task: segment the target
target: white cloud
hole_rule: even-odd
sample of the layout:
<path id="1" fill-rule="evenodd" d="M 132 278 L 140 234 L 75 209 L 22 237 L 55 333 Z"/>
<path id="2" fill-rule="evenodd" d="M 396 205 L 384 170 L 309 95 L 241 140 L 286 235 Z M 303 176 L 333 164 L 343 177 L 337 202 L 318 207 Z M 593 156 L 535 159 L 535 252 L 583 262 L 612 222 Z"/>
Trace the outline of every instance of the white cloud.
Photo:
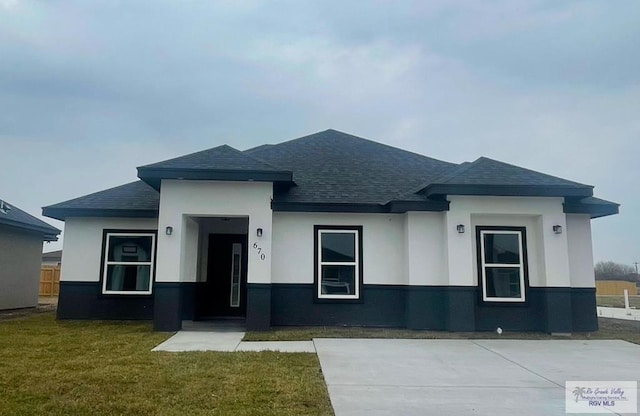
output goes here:
<path id="1" fill-rule="evenodd" d="M 634 52 L 640 39 L 640 7 L 632 0 L 612 5 L 595 1 L 480 1 L 346 2 L 342 1 L 146 2 L 77 1 L 43 2 L 0 0 L 0 160 L 8 174 L 0 178 L 0 192 L 5 198 L 35 214 L 40 206 L 136 179 L 135 166 L 225 143 L 242 149 L 266 142 L 277 142 L 332 127 L 442 159 L 460 162 L 483 155 L 595 185 L 597 195 L 624 203 L 621 216 L 594 221 L 595 258 L 630 262 L 639 244 L 640 222 L 632 213 L 640 210 L 640 197 L 633 192 L 640 173 L 634 159 L 640 152 L 640 55 Z"/>
<path id="2" fill-rule="evenodd" d="M 0 0 L 0 7 L 7 9 L 11 9 L 16 7 L 18 4 L 18 0 Z"/>

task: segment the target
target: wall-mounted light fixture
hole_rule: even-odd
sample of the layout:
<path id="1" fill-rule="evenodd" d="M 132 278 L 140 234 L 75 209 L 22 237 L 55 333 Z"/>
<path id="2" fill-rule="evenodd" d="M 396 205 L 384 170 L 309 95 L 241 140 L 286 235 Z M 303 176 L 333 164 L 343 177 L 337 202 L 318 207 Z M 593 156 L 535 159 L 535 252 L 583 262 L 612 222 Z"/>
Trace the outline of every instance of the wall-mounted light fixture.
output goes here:
<path id="1" fill-rule="evenodd" d="M 169 236 L 172 235 L 173 231 L 173 227 L 171 226 L 166 226 L 165 230 L 165 234 Z"/>
<path id="2" fill-rule="evenodd" d="M 560 225 L 554 225 L 553 228 L 553 232 L 556 234 L 562 234 L 562 226 Z"/>
<path id="3" fill-rule="evenodd" d="M 257 228 L 257 237 L 262 237 L 263 233 L 263 229 L 261 228 Z"/>
<path id="4" fill-rule="evenodd" d="M 462 234 L 463 233 L 465 232 L 465 228 L 464 224 L 458 224 L 456 228 L 458 233 Z"/>

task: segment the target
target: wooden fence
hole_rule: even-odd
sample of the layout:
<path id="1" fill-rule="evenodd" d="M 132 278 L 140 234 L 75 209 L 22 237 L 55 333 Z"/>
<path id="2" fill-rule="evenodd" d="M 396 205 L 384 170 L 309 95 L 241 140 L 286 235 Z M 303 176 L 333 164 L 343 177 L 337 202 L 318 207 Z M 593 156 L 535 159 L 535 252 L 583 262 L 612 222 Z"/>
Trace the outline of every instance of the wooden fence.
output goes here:
<path id="1" fill-rule="evenodd" d="M 42 266 L 41 270 L 40 287 L 39 292 L 39 296 L 58 296 L 59 292 L 60 269 L 61 269 L 59 265 L 55 266 Z"/>
<path id="2" fill-rule="evenodd" d="M 596 295 L 618 295 L 622 296 L 624 293 L 624 289 L 628 289 L 629 296 L 635 296 L 638 294 L 636 284 L 632 282 L 624 281 L 596 281 Z"/>

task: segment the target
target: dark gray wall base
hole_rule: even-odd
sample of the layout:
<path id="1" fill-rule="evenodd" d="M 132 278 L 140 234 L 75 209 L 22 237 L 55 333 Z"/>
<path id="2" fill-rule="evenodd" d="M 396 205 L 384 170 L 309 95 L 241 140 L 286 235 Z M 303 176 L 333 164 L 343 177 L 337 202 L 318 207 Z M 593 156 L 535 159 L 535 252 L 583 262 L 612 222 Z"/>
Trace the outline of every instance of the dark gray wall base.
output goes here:
<path id="1" fill-rule="evenodd" d="M 313 284 L 273 284 L 271 291 L 272 300 L 271 325 L 308 326 L 320 326 L 324 325 L 341 326 L 405 327 L 405 286 L 367 285 L 363 286 L 361 303 L 321 302 L 314 301 L 314 292 L 315 288 Z"/>
<path id="2" fill-rule="evenodd" d="M 117 320 L 122 319 L 145 320 L 153 319 L 153 296 L 130 296 L 102 295 L 100 282 L 64 282 L 60 283 L 57 313 L 57 319 L 82 319 Z"/>
<path id="3" fill-rule="evenodd" d="M 271 291 L 272 285 L 268 284 L 247 284 L 247 299 L 246 322 L 246 329 L 252 331 L 264 331 L 269 329 L 271 325 Z"/>
<path id="4" fill-rule="evenodd" d="M 492 304 L 480 302 L 476 309 L 476 330 L 483 331 L 492 331 L 499 327 L 505 330 L 520 331 L 561 332 L 590 332 L 598 329 L 596 313 L 596 307 L 595 288 L 537 287 L 530 287 L 527 292 L 527 302 L 523 304 L 506 305 L 502 304 Z"/>
<path id="5" fill-rule="evenodd" d="M 314 284 L 248 284 L 247 289 L 247 309 L 246 324 L 248 330 L 265 330 L 272 326 L 344 326 L 405 327 L 411 329 L 462 331 L 494 331 L 498 327 L 508 331 L 573 332 L 590 332 L 598 329 L 595 288 L 528 288 L 526 304 L 493 304 L 482 302 L 477 287 L 375 285 L 363 285 L 361 300 L 356 303 L 326 302 L 314 301 Z M 155 329 L 161 331 L 175 331 L 181 329 L 183 319 L 194 319 L 196 313 L 197 283 L 155 283 L 153 296 L 102 296 L 100 282 L 61 282 L 57 315 L 59 319 L 153 319 Z"/>
<path id="6" fill-rule="evenodd" d="M 478 289 L 473 287 L 447 287 L 448 301 L 447 314 L 447 330 L 457 332 L 471 332 L 476 330 L 477 324 L 476 316 L 478 311 L 477 302 L 477 298 Z"/>
<path id="7" fill-rule="evenodd" d="M 448 310 L 448 289 L 444 287 L 406 286 L 404 288 L 406 295 L 405 314 L 405 324 L 407 328 L 414 329 L 447 330 L 447 317 L 445 312 Z"/>
<path id="8" fill-rule="evenodd" d="M 197 306 L 196 296 L 199 283 L 193 282 L 185 282 L 179 284 L 181 288 L 182 320 L 192 320 L 196 319 L 196 304 Z"/>
<path id="9" fill-rule="evenodd" d="M 572 318 L 573 332 L 590 332 L 598 330 L 598 324 L 596 298 L 596 288 L 573 288 L 571 294 Z"/>
<path id="10" fill-rule="evenodd" d="M 411 329 L 444 330 L 461 332 L 472 331 L 495 331 L 498 327 L 510 331 L 570 332 L 597 331 L 597 321 L 595 305 L 595 289 L 557 288 L 528 288 L 527 302 L 520 304 L 494 304 L 481 301 L 478 287 L 364 285 L 361 303 L 314 303 L 314 285 L 286 284 L 273 284 L 271 290 L 271 326 L 322 326 L 326 325 L 388 327 L 405 327 Z"/>
<path id="11" fill-rule="evenodd" d="M 153 321 L 154 330 L 159 331 L 177 331 L 182 328 L 183 306 L 183 292 L 181 283 L 154 283 L 154 302 L 155 306 L 154 310 Z"/>
<path id="12" fill-rule="evenodd" d="M 555 288 L 551 290 L 544 288 L 536 288 L 535 293 L 540 292 L 540 296 L 544 299 L 546 308 L 546 327 L 544 330 L 549 333 L 564 332 L 573 332 L 572 293 L 572 288 Z"/>

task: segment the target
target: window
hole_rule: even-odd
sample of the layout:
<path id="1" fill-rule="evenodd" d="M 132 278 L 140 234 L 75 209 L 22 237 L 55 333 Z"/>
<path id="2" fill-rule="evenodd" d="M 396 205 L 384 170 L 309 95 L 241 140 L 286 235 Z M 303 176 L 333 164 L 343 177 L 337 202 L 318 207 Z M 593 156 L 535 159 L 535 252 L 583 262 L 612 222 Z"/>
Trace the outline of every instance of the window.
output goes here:
<path id="1" fill-rule="evenodd" d="M 316 251 L 316 273 L 317 299 L 359 299 L 360 295 L 361 273 L 361 227 L 316 227 L 315 247 Z"/>
<path id="2" fill-rule="evenodd" d="M 484 228 L 478 227 L 478 237 L 479 277 L 482 288 L 482 299 L 486 302 L 525 302 L 525 283 L 526 263 L 525 228 L 506 228 L 488 227 Z"/>
<path id="3" fill-rule="evenodd" d="M 105 236 L 104 251 L 103 294 L 151 294 L 152 289 L 153 263 L 155 248 L 155 233 L 139 233 L 107 232 Z"/>
<path id="4" fill-rule="evenodd" d="M 230 307 L 240 307 L 241 285 L 241 273 L 242 251 L 242 244 L 238 243 L 233 243 L 232 247 L 231 272 L 231 282 Z"/>

